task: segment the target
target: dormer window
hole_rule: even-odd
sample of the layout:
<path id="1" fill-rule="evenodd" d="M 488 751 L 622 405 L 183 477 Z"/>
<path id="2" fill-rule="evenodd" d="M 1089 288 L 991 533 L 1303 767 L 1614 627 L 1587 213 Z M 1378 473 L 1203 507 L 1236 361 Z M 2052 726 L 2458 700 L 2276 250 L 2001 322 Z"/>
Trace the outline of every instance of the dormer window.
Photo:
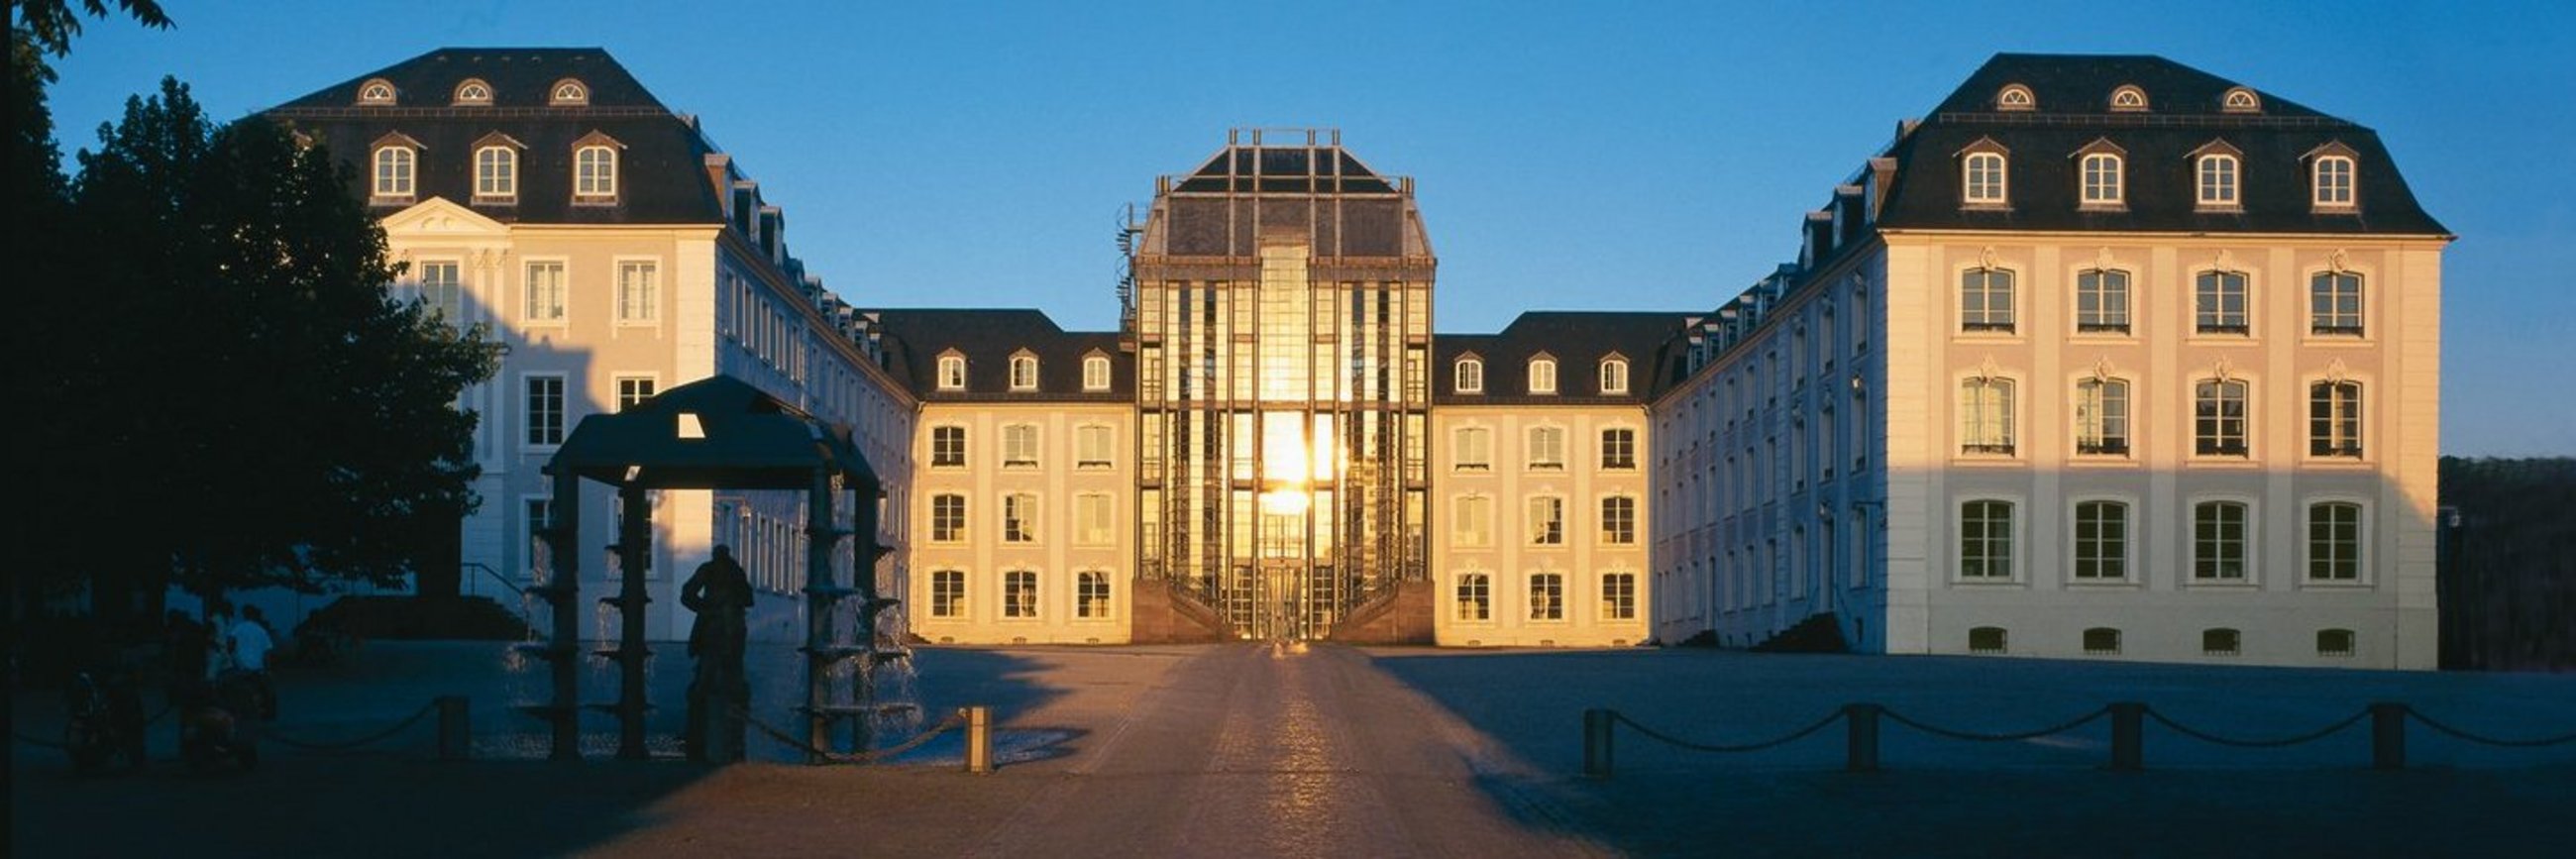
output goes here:
<path id="1" fill-rule="evenodd" d="M 400 133 L 391 133 L 374 142 L 371 158 L 371 196 L 374 203 L 408 203 L 415 197 L 417 164 L 422 144 Z"/>
<path id="2" fill-rule="evenodd" d="M 1531 360 L 1528 365 L 1528 392 L 1534 394 L 1555 394 L 1558 390 L 1557 363 L 1552 357 L 1539 357 Z"/>
<path id="3" fill-rule="evenodd" d="M 962 355 L 948 354 L 938 357 L 936 385 L 940 391 L 964 391 L 967 386 L 967 361 Z"/>
<path id="4" fill-rule="evenodd" d="M 1111 361 L 1105 356 L 1096 354 L 1085 357 L 1082 368 L 1082 386 L 1085 391 L 1107 391 L 1111 385 Z"/>
<path id="5" fill-rule="evenodd" d="M 1600 393 L 1607 395 L 1623 395 L 1629 392 L 1629 367 L 1626 359 L 1613 357 L 1602 360 L 1599 369 Z"/>
<path id="6" fill-rule="evenodd" d="M 1008 385 L 1010 390 L 1024 392 L 1037 390 L 1039 386 L 1039 360 L 1032 354 L 1023 352 L 1010 357 L 1008 368 Z"/>
<path id="7" fill-rule="evenodd" d="M 458 85 L 453 98 L 454 104 L 462 106 L 487 106 L 493 103 L 493 93 L 489 84 L 479 79 L 468 79 Z"/>
<path id="8" fill-rule="evenodd" d="M 475 203 L 504 204 L 516 202 L 518 154 L 523 145 L 507 135 L 492 133 L 476 141 L 474 154 L 475 180 L 473 195 Z"/>
<path id="9" fill-rule="evenodd" d="M 2249 88 L 2238 86 L 2227 90 L 2222 97 L 2222 111 L 2228 113 L 2260 113 L 2262 109 L 2259 95 Z"/>
<path id="10" fill-rule="evenodd" d="M 1962 178 L 1962 203 L 1970 207 L 2002 207 L 2008 205 L 2007 164 L 2007 152 L 1990 138 L 1982 138 L 1961 152 Z"/>
<path id="11" fill-rule="evenodd" d="M 602 204 L 613 203 L 618 194 L 619 150 L 623 145 L 602 133 L 595 131 L 574 142 L 574 197 L 576 203 Z"/>
<path id="12" fill-rule="evenodd" d="M 2007 85 L 2000 90 L 1995 99 L 1996 110 L 2018 112 L 2035 110 L 2035 100 L 2029 87 L 2016 83 Z"/>
<path id="13" fill-rule="evenodd" d="M 389 82 L 382 79 L 371 79 L 361 85 L 358 92 L 357 103 L 366 106 L 394 106 L 397 102 L 397 89 Z"/>
<path id="14" fill-rule="evenodd" d="M 586 85 L 575 79 L 565 79 L 555 83 L 549 90 L 549 104 L 555 106 L 572 106 L 587 105 L 589 101 L 589 93 Z"/>
<path id="15" fill-rule="evenodd" d="M 1466 357 L 1457 360 L 1455 367 L 1455 388 L 1458 393 L 1467 394 L 1483 393 L 1484 387 L 1484 365 L 1480 358 Z"/>
<path id="16" fill-rule="evenodd" d="M 2149 108 L 2148 99 L 2143 90 L 2133 85 L 2124 85 L 2115 89 L 2111 96 L 2109 106 L 2113 112 L 2146 112 Z"/>
<path id="17" fill-rule="evenodd" d="M 2356 207 L 2356 161 L 2350 150 L 2338 144 L 2329 144 L 2312 157 L 2311 165 L 2313 206 L 2318 209 L 2348 210 Z"/>
<path id="18" fill-rule="evenodd" d="M 2079 151 L 2079 167 L 2080 185 L 2079 208 L 2121 208 L 2124 204 L 2124 165 L 2123 150 L 2106 140 L 2098 140 Z"/>
<path id="19" fill-rule="evenodd" d="M 2198 161 L 2197 205 L 2209 208 L 2233 208 L 2239 206 L 2240 162 L 2236 156 L 2225 154 L 2203 155 Z"/>

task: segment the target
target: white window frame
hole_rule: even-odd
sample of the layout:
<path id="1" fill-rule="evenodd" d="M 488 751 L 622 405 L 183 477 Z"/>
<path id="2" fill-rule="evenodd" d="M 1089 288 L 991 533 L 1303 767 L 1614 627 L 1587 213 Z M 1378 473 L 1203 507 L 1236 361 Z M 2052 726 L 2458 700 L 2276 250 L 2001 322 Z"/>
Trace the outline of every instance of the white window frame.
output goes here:
<path id="1" fill-rule="evenodd" d="M 419 153 L 412 145 L 386 144 L 375 148 L 372 157 L 372 173 L 371 196 L 378 200 L 395 201 L 416 199 L 417 191 L 417 172 Z"/>
<path id="2" fill-rule="evenodd" d="M 1637 469 L 1637 428 L 1628 426 L 1603 427 L 1600 434 L 1600 468 L 1604 470 L 1632 471 Z M 1622 456 L 1613 457 L 1614 449 Z M 1614 445 L 1613 437 L 1622 439 Z"/>
<path id="3" fill-rule="evenodd" d="M 636 327 L 651 327 L 659 324 L 662 299 L 660 259 L 648 257 L 619 257 L 614 260 L 614 284 L 615 322 L 621 326 Z"/>
<path id="4" fill-rule="evenodd" d="M 1038 425 L 1031 423 L 1012 423 L 1001 426 L 1001 443 L 1002 467 L 1018 469 L 1039 467 L 1042 441 Z"/>
<path id="5" fill-rule="evenodd" d="M 1979 266 L 1962 269 L 1958 280 L 1959 295 L 1960 331 L 1970 334 L 1989 335 L 2009 335 L 2017 333 L 2018 274 L 2016 270 L 1999 266 Z"/>
<path id="6" fill-rule="evenodd" d="M 529 258 L 519 268 L 522 286 L 521 321 L 525 327 L 564 327 L 569 325 L 569 262 L 561 258 Z M 551 272 L 552 277 L 540 278 L 538 274 L 541 270 Z"/>
<path id="7" fill-rule="evenodd" d="M 2196 587 L 2258 587 L 2257 567 L 2261 554 L 2255 547 L 2260 535 L 2259 510 L 2254 499 L 2229 494 L 2188 498 L 2183 519 L 2188 562 L 2184 575 L 2185 584 Z M 2224 532 L 2204 541 L 2202 533 L 2202 514 L 2209 505 L 2231 505 L 2242 512 L 2242 520 L 2238 524 L 2239 533 L 2231 540 Z M 2222 556 L 2212 556 L 2209 551 L 2213 545 L 2224 547 L 2232 542 L 2236 551 L 2237 576 L 2217 575 L 2224 569 L 2210 567 L 2231 560 Z M 2204 568 L 2211 568 L 2211 574 L 2204 575 Z"/>
<path id="8" fill-rule="evenodd" d="M 1027 392 L 1039 390 L 1039 362 L 1036 356 L 1024 353 L 1011 356 L 1008 360 L 1008 390 L 1016 392 Z"/>
<path id="9" fill-rule="evenodd" d="M 1091 546 L 1113 545 L 1115 541 L 1116 517 L 1116 506 L 1112 495 L 1097 492 L 1077 494 L 1074 499 L 1074 536 L 1076 545 Z"/>
<path id="10" fill-rule="evenodd" d="M 1602 395 L 1623 395 L 1629 393 L 1629 363 L 1620 357 L 1601 360 L 1599 381 Z"/>
<path id="11" fill-rule="evenodd" d="M 438 313 L 452 325 L 460 329 L 466 326 L 465 287 L 462 280 L 463 260 L 451 258 L 420 259 L 416 267 L 417 273 L 413 279 L 413 291 L 416 298 L 424 307 Z M 445 271 L 449 277 L 434 279 L 429 275 L 433 269 Z"/>
<path id="12" fill-rule="evenodd" d="M 964 571 L 955 569 L 934 569 L 929 576 L 930 597 L 929 616 L 936 619 L 950 620 L 967 618 L 970 610 L 969 592 L 966 584 L 967 576 Z"/>
<path id="13" fill-rule="evenodd" d="M 2252 316 L 2255 303 L 2252 296 L 2252 277 L 2248 271 L 2211 268 L 2193 272 L 2193 334 L 2197 336 L 2251 337 L 2254 330 Z M 2227 305 L 2231 296 L 2236 304 L 2232 311 Z"/>
<path id="14" fill-rule="evenodd" d="M 399 90 L 388 81 L 379 78 L 367 80 L 358 88 L 357 104 L 368 106 L 395 106 L 399 99 Z"/>
<path id="15" fill-rule="evenodd" d="M 1615 493 L 1599 497 L 1597 511 L 1599 518 L 1598 540 L 1602 545 L 1619 546 L 1633 546 L 1638 544 L 1639 512 L 1638 497 L 1632 494 Z M 1624 501 L 1624 520 L 1614 517 L 1614 508 L 1622 506 Z"/>
<path id="16" fill-rule="evenodd" d="M 2081 182 L 2080 206 L 2107 207 L 2118 207 L 2125 205 L 2124 182 L 2124 159 L 2114 153 L 2096 152 L 2083 155 L 2079 163 Z"/>
<path id="17" fill-rule="evenodd" d="M 2301 581 L 2304 586 L 2353 587 L 2369 586 L 2372 580 L 2369 564 L 2372 508 L 2363 499 L 2343 496 L 2321 496 L 2306 499 L 2301 508 Z M 2352 510 L 2351 538 L 2348 546 L 2343 547 L 2350 557 L 2339 559 L 2350 565 L 2350 575 L 2341 577 L 2318 575 L 2319 556 L 2317 535 L 2319 510 L 2328 506 L 2347 507 Z M 2324 559 L 2330 564 L 2337 559 Z"/>
<path id="18" fill-rule="evenodd" d="M 937 359 L 936 388 L 942 391 L 964 391 L 967 385 L 967 363 L 965 357 L 958 355 L 950 354 L 941 356 Z"/>
<path id="19" fill-rule="evenodd" d="M 1569 615 L 1566 606 L 1565 574 L 1561 571 L 1545 570 L 1530 573 L 1526 579 L 1527 587 L 1526 593 L 1529 621 L 1535 623 L 1563 623 Z"/>
<path id="20" fill-rule="evenodd" d="M 1075 619 L 1083 621 L 1103 621 L 1113 619 L 1115 615 L 1114 600 L 1114 585 L 1108 573 L 1100 570 L 1084 570 L 1076 573 L 1076 588 Z"/>
<path id="21" fill-rule="evenodd" d="M 2310 336 L 2360 338 L 2366 335 L 2365 312 L 2367 308 L 2367 278 L 2360 272 L 2345 270 L 2324 270 L 2311 273 L 2309 281 L 2309 296 Z"/>
<path id="22" fill-rule="evenodd" d="M 1475 624 L 1491 624 L 1494 618 L 1492 584 L 1492 573 L 1484 571 L 1466 571 L 1458 574 L 1452 587 L 1453 618 L 1457 622 Z"/>
<path id="23" fill-rule="evenodd" d="M 939 492 L 930 494 L 927 500 L 930 511 L 928 518 L 930 542 L 948 544 L 965 542 L 971 532 L 970 506 L 966 494 L 959 492 Z"/>
<path id="24" fill-rule="evenodd" d="M 2130 584 L 2136 581 L 2135 555 L 2138 543 L 2137 504 L 2125 497 L 2095 496 L 2079 496 L 2070 500 L 2067 515 L 2067 579 L 2069 583 L 2081 585 Z M 2106 546 L 2110 551 L 2094 559 L 2095 563 L 2117 564 L 2117 575 L 2084 575 L 2088 542 L 2084 534 L 2086 510 L 2095 505 L 2107 505 L 2119 512 L 2117 541 L 2096 533 L 2089 543 Z"/>
<path id="25" fill-rule="evenodd" d="M 2366 458 L 2368 386 L 2359 380 L 2319 378 L 2309 381 L 2308 389 L 2307 451 L 2310 458 L 2319 459 L 2357 461 Z"/>
<path id="26" fill-rule="evenodd" d="M 549 450 L 559 447 L 570 432 L 572 391 L 567 374 L 557 372 L 523 373 L 519 399 L 519 412 L 524 430 L 521 436 L 522 448 L 530 450 Z M 540 406 L 535 385 L 549 381 L 553 385 L 551 410 Z M 540 419 L 551 413 L 551 424 Z"/>
<path id="27" fill-rule="evenodd" d="M 1084 357 L 1082 368 L 1082 386 L 1085 391 L 1094 392 L 1110 390 L 1111 384 L 1111 363 L 1107 357 L 1098 355 Z"/>
<path id="28" fill-rule="evenodd" d="M 587 86 L 577 79 L 565 78 L 549 86 L 549 104 L 553 106 L 575 106 L 589 104 L 589 91 Z"/>
<path id="29" fill-rule="evenodd" d="M 2315 208 L 2326 210 L 2349 210 L 2357 207 L 2357 162 L 2353 157 L 2342 155 L 2322 155 L 2315 158 L 2310 168 L 2312 183 L 2312 202 Z"/>
<path id="30" fill-rule="evenodd" d="M 459 83 L 453 94 L 453 104 L 460 106 L 489 106 L 493 100 L 493 89 L 487 82 L 478 78 L 469 78 Z"/>
<path id="31" fill-rule="evenodd" d="M 2197 206 L 2212 209 L 2234 209 L 2242 206 L 2242 162 L 2236 155 L 2221 153 L 2212 153 L 2198 157 L 2195 172 L 2195 197 Z"/>
<path id="32" fill-rule="evenodd" d="M 1024 568 L 1004 571 L 1002 577 L 1000 617 L 1006 621 L 1034 621 L 1042 618 L 1041 601 L 1041 579 L 1036 571 Z"/>
<path id="33" fill-rule="evenodd" d="M 1458 394 L 1480 394 L 1484 392 L 1484 365 L 1482 359 L 1469 357 L 1459 359 L 1455 362 L 1454 375 L 1454 386 Z"/>
<path id="34" fill-rule="evenodd" d="M 1034 544 L 1040 542 L 1042 506 L 1039 494 L 1032 492 L 1008 492 L 1001 495 L 999 506 L 1001 543 L 1018 545 Z"/>
<path id="35" fill-rule="evenodd" d="M 1453 497 L 1451 520 L 1452 545 L 1473 549 L 1493 546 L 1493 520 L 1494 498 L 1488 495 L 1472 494 Z"/>
<path id="36" fill-rule="evenodd" d="M 1525 431 L 1526 457 L 1526 469 L 1533 471 L 1563 471 L 1566 467 L 1566 428 L 1553 424 L 1543 424 L 1530 427 Z"/>
<path id="37" fill-rule="evenodd" d="M 475 149 L 475 185 L 473 195 L 475 202 L 496 203 L 516 201 L 517 193 L 517 169 L 518 153 L 514 148 L 504 145 L 488 145 Z"/>
<path id="38" fill-rule="evenodd" d="M 2003 206 L 2009 203 L 2008 160 L 2003 153 L 1991 151 L 1978 151 L 1965 154 L 1962 163 L 1962 202 L 1971 206 Z"/>
<path id="39" fill-rule="evenodd" d="M 619 156 L 615 147 L 604 143 L 593 143 L 577 147 L 574 154 L 575 177 L 573 195 L 576 202 L 592 202 L 613 201 L 618 195 L 618 178 Z"/>
<path id="40" fill-rule="evenodd" d="M 2133 432 L 2138 424 L 2135 413 L 2134 384 L 2125 378 L 2113 376 L 2087 376 L 2077 379 L 2071 408 L 2075 433 L 2074 451 L 2077 456 L 2127 458 L 2134 450 Z"/>
<path id="41" fill-rule="evenodd" d="M 2017 380 L 2001 375 L 1970 375 L 1962 378 L 1959 384 L 1960 440 L 1959 450 L 1962 456 L 2017 456 Z"/>
<path id="42" fill-rule="evenodd" d="M 967 427 L 959 424 L 936 424 L 929 428 L 930 456 L 927 461 L 930 468 L 939 469 L 964 468 L 968 466 L 969 444 Z M 955 442 L 954 450 L 943 450 L 942 435 L 952 435 L 952 430 Z"/>
<path id="43" fill-rule="evenodd" d="M 619 413 L 656 395 L 661 391 L 657 374 L 617 374 L 612 377 L 614 410 Z"/>
<path id="44" fill-rule="evenodd" d="M 2080 334 L 2131 334 L 2133 321 L 2132 305 L 2134 277 L 2129 270 L 2115 267 L 2098 267 L 2079 270 L 2076 274 L 2076 331 Z"/>
<path id="45" fill-rule="evenodd" d="M 2018 547 L 2024 505 L 2020 499 L 2000 496 L 1979 496 L 1961 499 L 1954 507 L 1956 538 L 1953 543 L 1954 580 L 1961 583 L 1981 584 L 2019 582 L 2022 565 L 2018 562 L 2022 553 Z M 1981 529 L 1992 528 L 1993 522 L 1982 518 L 1976 524 L 1980 530 L 1972 537 L 1970 512 L 1972 505 L 1995 505 L 2003 505 L 2001 524 L 2004 532 L 1999 540 Z M 1981 570 L 1992 570 L 1999 562 L 2001 574 L 1990 572 L 1969 573 L 1973 559 Z M 1971 540 L 1988 551 L 1971 555 Z M 1992 513 L 1992 508 L 1979 508 L 1979 513 Z"/>
<path id="46" fill-rule="evenodd" d="M 1532 494 L 1525 499 L 1525 545 L 1555 547 L 1567 545 L 1566 524 L 1566 498 L 1555 494 Z"/>
<path id="47" fill-rule="evenodd" d="M 1552 358 L 1532 358 L 1528 363 L 1528 389 L 1531 394 L 1555 394 L 1559 391 L 1558 383 L 1557 362 Z"/>
<path id="48" fill-rule="evenodd" d="M 1088 423 L 1075 426 L 1074 433 L 1076 468 L 1086 470 L 1110 469 L 1115 467 L 1116 440 L 1114 427 L 1106 424 Z"/>
<path id="49" fill-rule="evenodd" d="M 2192 380 L 2193 456 L 2200 457 L 2250 459 L 2252 455 L 2251 409 L 2255 401 L 2250 381 L 2231 377 L 2200 377 Z M 2235 415 L 2227 413 L 2231 400 L 2235 407 Z M 2214 390 L 2205 391 L 2202 386 L 2215 386 Z"/>
<path id="50" fill-rule="evenodd" d="M 1479 426 L 1454 427 L 1452 434 L 1453 456 L 1453 466 L 1455 470 L 1468 471 L 1490 471 L 1492 467 L 1493 449 L 1492 440 L 1493 432 L 1491 427 Z"/>
<path id="51" fill-rule="evenodd" d="M 1627 570 L 1613 570 L 1602 573 L 1599 577 L 1600 592 L 1598 610 L 1599 618 L 1604 621 L 1621 622 L 1637 619 L 1637 594 L 1638 574 Z"/>

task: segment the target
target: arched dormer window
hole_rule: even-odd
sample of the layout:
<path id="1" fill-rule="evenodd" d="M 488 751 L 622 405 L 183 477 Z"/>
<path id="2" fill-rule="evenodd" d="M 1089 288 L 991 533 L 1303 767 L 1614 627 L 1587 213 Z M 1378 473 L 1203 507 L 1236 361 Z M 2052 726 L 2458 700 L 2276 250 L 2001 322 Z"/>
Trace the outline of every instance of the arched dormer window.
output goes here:
<path id="1" fill-rule="evenodd" d="M 1008 365 L 1008 386 L 1010 390 L 1025 392 L 1039 390 L 1039 360 L 1033 353 L 1022 351 L 1011 356 Z"/>
<path id="2" fill-rule="evenodd" d="M 1456 392 L 1464 394 L 1475 394 L 1484 392 L 1484 362 L 1478 357 L 1468 356 L 1457 359 L 1454 371 L 1454 385 Z"/>
<path id="3" fill-rule="evenodd" d="M 491 86 L 483 80 L 469 78 L 458 85 L 453 96 L 453 103 L 462 106 L 487 106 L 493 104 L 493 92 Z"/>
<path id="4" fill-rule="evenodd" d="M 568 78 L 554 83 L 549 90 L 549 104 L 555 106 L 572 106 L 587 105 L 589 101 L 589 92 L 587 86 L 579 80 Z"/>
<path id="5" fill-rule="evenodd" d="M 2213 140 L 2191 151 L 2192 203 L 2204 211 L 2234 211 L 2244 207 L 2245 167 L 2245 154 L 2223 140 Z"/>
<path id="6" fill-rule="evenodd" d="M 2357 207 L 2357 152 L 2339 142 L 2330 142 L 2307 153 L 2311 178 L 2312 204 L 2315 209 L 2331 211 L 2349 211 Z"/>
<path id="7" fill-rule="evenodd" d="M 1082 366 L 1082 390 L 1094 392 L 1108 390 L 1111 386 L 1111 363 L 1107 356 L 1100 354 L 1091 354 L 1084 358 Z"/>
<path id="8" fill-rule="evenodd" d="M 936 387 L 942 391 L 964 391 L 967 387 L 967 363 L 963 355 L 952 353 L 940 355 L 937 361 Z"/>
<path id="9" fill-rule="evenodd" d="M 2078 151 L 2080 197 L 2079 208 L 2114 209 L 2125 206 L 2125 151 L 2106 139 L 2098 139 Z"/>
<path id="10" fill-rule="evenodd" d="M 398 91 L 394 85 L 383 79 L 370 79 L 360 85 L 357 97 L 357 104 L 367 106 L 392 106 L 398 103 Z"/>
<path id="11" fill-rule="evenodd" d="M 613 203 L 618 195 L 619 151 L 624 145 L 603 133 L 595 131 L 574 142 L 574 199 L 581 203 Z"/>
<path id="12" fill-rule="evenodd" d="M 1991 138 L 1981 138 L 1959 152 L 1961 163 L 1961 200 L 1964 207 L 1999 208 L 2008 205 L 2007 150 Z"/>
<path id="13" fill-rule="evenodd" d="M 2259 95 L 2249 88 L 2241 86 L 2229 88 L 2223 95 L 2221 103 L 2222 111 L 2228 113 L 2259 113 L 2263 110 Z"/>
<path id="14" fill-rule="evenodd" d="M 397 203 L 410 201 L 417 193 L 417 164 L 422 145 L 416 140 L 398 132 L 385 135 L 374 142 L 371 154 L 371 198 L 377 203 Z"/>
<path id="15" fill-rule="evenodd" d="M 1531 359 L 1528 363 L 1528 375 L 1527 382 L 1528 392 L 1532 394 L 1554 394 L 1558 392 L 1557 361 L 1552 357 L 1542 355 Z"/>
<path id="16" fill-rule="evenodd" d="M 1629 392 L 1629 366 L 1626 359 L 1614 356 L 1602 360 L 1599 367 L 1599 385 L 1601 393 L 1607 395 L 1622 395 Z"/>
<path id="17" fill-rule="evenodd" d="M 1994 104 L 1997 110 L 2016 112 L 2031 111 L 2036 109 L 2035 99 L 2030 89 L 2022 84 L 2015 83 L 2004 86 L 1996 95 Z"/>
<path id="18" fill-rule="evenodd" d="M 525 146 L 507 135 L 494 132 L 478 140 L 475 145 L 473 198 L 476 203 L 514 203 L 517 195 L 517 171 L 520 151 Z"/>
<path id="19" fill-rule="evenodd" d="M 2134 85 L 2122 85 L 2114 90 L 2110 97 L 2109 106 L 2113 112 L 2144 112 L 2150 109 L 2145 91 Z"/>

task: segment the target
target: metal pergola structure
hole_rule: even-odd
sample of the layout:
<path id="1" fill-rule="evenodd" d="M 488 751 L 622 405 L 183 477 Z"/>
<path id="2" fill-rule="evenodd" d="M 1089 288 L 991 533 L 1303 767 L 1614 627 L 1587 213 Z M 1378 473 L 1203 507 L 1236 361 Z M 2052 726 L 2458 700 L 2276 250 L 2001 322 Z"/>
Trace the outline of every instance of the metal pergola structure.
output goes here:
<path id="1" fill-rule="evenodd" d="M 854 550 L 851 585 L 840 584 L 831 564 L 840 539 L 877 532 L 879 480 L 845 428 L 826 422 L 736 379 L 718 376 L 676 387 L 615 414 L 596 414 L 582 419 L 543 470 L 553 479 L 554 517 L 542 531 L 556 566 L 551 580 L 532 590 L 551 604 L 551 641 L 534 651 L 552 664 L 551 702 L 524 708 L 552 723 L 552 760 L 579 759 L 579 562 L 580 482 L 589 479 L 616 487 L 624 509 L 614 546 L 622 569 L 641 572 L 650 558 L 651 515 L 645 492 L 669 489 L 802 490 L 808 496 L 807 613 L 806 654 L 808 746 L 826 749 L 832 721 L 850 708 L 832 706 L 831 667 L 871 652 L 877 613 L 895 602 L 878 597 L 874 579 L 875 562 L 886 551 L 871 539 Z M 621 640 L 599 654 L 619 662 L 621 689 L 617 702 L 590 706 L 617 714 L 620 728 L 619 758 L 645 759 L 647 577 L 624 574 L 618 594 L 600 599 L 620 611 Z M 851 644 L 834 641 L 833 609 L 841 600 L 862 598 Z M 834 528 L 836 505 L 843 494 L 852 494 L 853 528 Z"/>

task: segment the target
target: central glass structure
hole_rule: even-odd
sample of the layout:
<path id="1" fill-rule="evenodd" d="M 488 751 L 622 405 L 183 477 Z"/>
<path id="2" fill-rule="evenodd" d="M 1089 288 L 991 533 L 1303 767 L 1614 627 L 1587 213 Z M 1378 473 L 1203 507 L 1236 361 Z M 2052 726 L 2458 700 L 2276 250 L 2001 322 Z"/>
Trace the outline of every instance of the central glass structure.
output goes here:
<path id="1" fill-rule="evenodd" d="M 1420 223 L 1410 179 L 1380 176 L 1340 147 L 1338 132 L 1235 130 L 1225 148 L 1191 174 L 1161 178 L 1145 222 L 1131 230 L 1122 329 L 1137 357 L 1139 425 L 1138 543 L 1141 571 L 1207 603 L 1243 638 L 1322 638 L 1369 601 L 1425 575 L 1426 459 L 1432 288 L 1437 263 Z"/>

